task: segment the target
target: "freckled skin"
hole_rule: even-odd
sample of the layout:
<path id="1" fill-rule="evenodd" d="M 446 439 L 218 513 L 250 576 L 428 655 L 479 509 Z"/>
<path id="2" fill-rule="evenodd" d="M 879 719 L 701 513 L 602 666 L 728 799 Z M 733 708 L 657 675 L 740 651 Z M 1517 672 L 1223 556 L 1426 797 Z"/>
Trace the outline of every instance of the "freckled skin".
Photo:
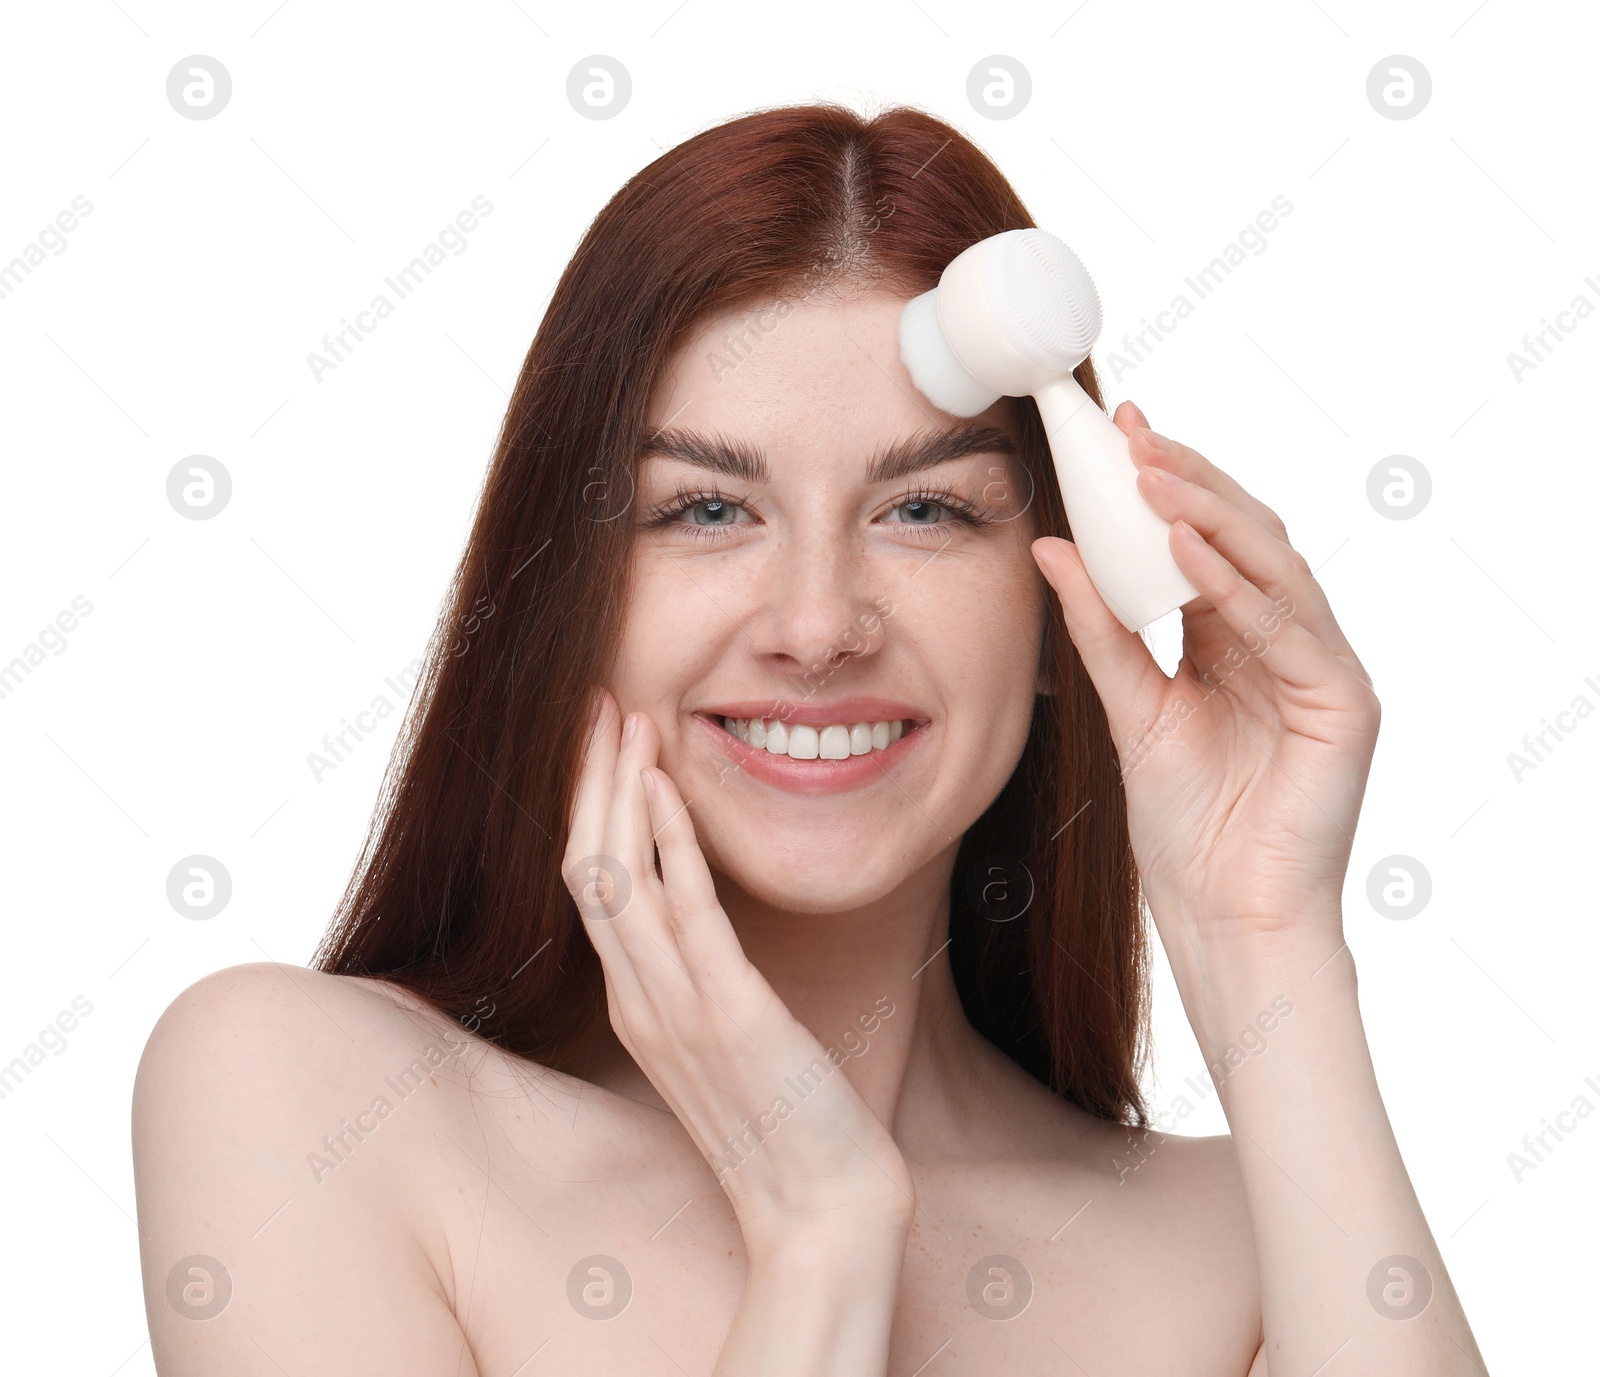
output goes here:
<path id="1" fill-rule="evenodd" d="M 773 471 L 764 485 L 716 475 L 717 494 L 751 514 L 708 539 L 685 532 L 693 515 L 639 533 L 611 692 L 623 711 L 645 711 L 660 734 L 659 767 L 679 788 L 738 943 L 792 1014 L 828 1046 L 855 1029 L 871 1043 L 838 1068 L 893 1137 L 914 1180 L 917 1206 L 894 1302 L 889 1372 L 964 1374 L 1063 1371 L 1063 1349 L 1088 1370 L 1133 1377 L 1174 1371 L 1244 1377 L 1260 1338 L 1252 1240 L 1230 1139 L 1171 1139 L 1119 1183 L 1127 1133 L 1058 1099 L 971 1029 L 944 952 L 949 883 L 959 840 L 1008 780 L 1023 749 L 1037 692 L 1043 619 L 1060 615 L 1028 547 L 1036 532 L 1025 485 L 1002 454 L 975 454 L 893 483 L 866 484 L 866 462 L 888 444 L 962 423 L 921 399 L 897 357 L 898 298 L 874 294 L 803 302 L 717 380 L 704 356 L 739 320 L 711 321 L 681 348 L 652 398 L 651 419 L 760 447 Z M 233 1370 L 252 1333 L 290 1371 L 450 1371 L 465 1376 L 540 1371 L 712 1372 L 747 1280 L 744 1237 L 713 1168 L 608 1028 L 568 1066 L 542 1067 L 509 1056 L 402 991 L 360 978 L 256 966 L 221 973 L 170 1013 L 170 1084 L 154 1072 L 135 1100 L 144 1128 L 136 1154 L 147 1296 L 164 1296 L 166 1268 L 186 1254 L 248 1249 L 249 1282 L 230 1313 L 199 1326 L 156 1303 L 150 1312 L 157 1356 L 190 1352 L 195 1372 Z M 863 693 L 911 704 L 930 722 L 927 737 L 890 777 L 854 793 L 802 796 L 726 770 L 692 713 L 718 701 L 798 694 L 816 664 L 826 665 L 817 701 Z M 448 1033 L 469 1043 L 313 1196 L 308 1178 L 276 1224 L 262 1233 L 259 1173 L 282 1161 L 287 1180 L 323 1131 L 387 1073 Z M 215 1028 L 225 1016 L 241 1063 L 278 1069 L 244 1079 L 235 1112 L 253 1137 L 247 1154 L 232 1137 L 195 1152 L 238 1077 L 192 1088 L 215 1069 Z M 973 1269 L 997 1255 L 1020 1267 L 1033 1291 L 1027 1310 L 1002 1324 L 972 1308 Z M 573 1269 L 598 1256 L 627 1273 L 629 1307 L 602 1324 L 575 1309 Z M 714 476 L 673 460 L 644 463 L 630 517 L 641 519 Z M 349 1038 L 332 1039 L 304 1013 L 308 996 Z M 952 519 L 940 493 L 990 518 L 972 526 Z M 867 637 L 844 637 L 884 603 L 893 609 Z M 1011 433 L 1007 406 L 967 420 Z M 860 1021 L 887 994 L 895 1010 L 869 1028 Z M 259 1335 L 297 1336 L 285 1352 Z"/>
<path id="2" fill-rule="evenodd" d="M 680 350 L 652 398 L 651 421 L 742 439 L 763 451 L 774 473 L 770 484 L 750 484 L 669 459 L 647 458 L 636 486 L 635 513 L 649 513 L 684 487 L 748 499 L 755 516 L 711 533 L 688 513 L 675 527 L 641 532 L 617 671 L 608 685 L 623 711 L 647 711 L 662 735 L 660 764 L 691 804 L 700 845 L 715 875 L 762 905 L 791 912 L 839 913 L 876 901 L 921 867 L 949 865 L 943 855 L 1000 790 L 1019 757 L 1032 712 L 1047 590 L 1029 550 L 1036 531 L 1025 476 L 1001 454 L 974 455 L 911 478 L 869 487 L 861 481 L 867 461 L 880 446 L 905 434 L 959 424 L 917 394 L 897 356 L 898 298 L 873 292 L 853 300 L 803 303 L 757 340 L 748 358 L 720 376 L 705 361 L 730 326 L 714 320 Z M 910 701 L 932 717 L 937 749 L 923 749 L 896 775 L 899 786 L 817 799 L 785 794 L 725 772 L 725 759 L 707 750 L 688 713 L 699 704 L 765 694 L 818 703 L 855 692 Z M 917 486 L 947 490 L 990 513 L 990 525 L 918 530 L 897 500 Z M 834 650 L 866 643 L 812 693 L 804 675 Z M 969 420 L 1014 433 L 1003 402 Z M 875 635 L 862 629 L 885 602 L 894 608 Z M 864 834 L 877 839 L 870 851 L 856 845 Z"/>

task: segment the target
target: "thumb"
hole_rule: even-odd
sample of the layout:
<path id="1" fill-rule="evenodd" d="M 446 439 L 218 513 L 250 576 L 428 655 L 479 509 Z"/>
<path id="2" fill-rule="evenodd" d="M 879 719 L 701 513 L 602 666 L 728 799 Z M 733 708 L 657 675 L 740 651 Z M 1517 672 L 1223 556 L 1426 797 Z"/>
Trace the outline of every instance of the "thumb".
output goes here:
<path id="1" fill-rule="evenodd" d="M 1036 538 L 1030 547 L 1043 574 L 1059 597 L 1067 630 L 1103 703 L 1114 740 L 1121 754 L 1123 743 L 1138 742 L 1159 713 L 1168 682 L 1139 633 L 1125 628 L 1102 598 L 1088 574 L 1076 544 L 1057 537 Z"/>

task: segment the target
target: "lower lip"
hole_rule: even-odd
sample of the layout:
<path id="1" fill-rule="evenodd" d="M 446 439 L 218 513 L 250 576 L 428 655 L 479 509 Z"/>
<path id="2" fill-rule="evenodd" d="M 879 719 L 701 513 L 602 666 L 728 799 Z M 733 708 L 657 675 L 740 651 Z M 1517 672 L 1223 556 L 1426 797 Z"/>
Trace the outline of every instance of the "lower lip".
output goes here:
<path id="1" fill-rule="evenodd" d="M 693 717 L 710 736 L 712 744 L 733 762 L 737 768 L 755 778 L 795 793 L 830 794 L 861 788 L 880 780 L 918 746 L 926 734 L 927 723 L 917 725 L 885 748 L 840 760 L 798 760 L 747 744 L 713 720 L 696 713 Z"/>

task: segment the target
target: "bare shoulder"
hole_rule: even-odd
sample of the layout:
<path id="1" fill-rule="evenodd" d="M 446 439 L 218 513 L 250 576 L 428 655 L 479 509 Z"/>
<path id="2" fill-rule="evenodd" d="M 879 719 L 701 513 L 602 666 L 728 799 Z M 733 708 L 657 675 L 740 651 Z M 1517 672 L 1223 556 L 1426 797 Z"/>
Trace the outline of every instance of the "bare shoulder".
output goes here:
<path id="1" fill-rule="evenodd" d="M 1187 1370 L 1245 1377 L 1261 1344 L 1260 1295 L 1253 1236 L 1234 1139 L 1228 1136 L 1195 1136 L 1125 1125 L 1072 1102 L 1022 1071 L 995 1060 L 984 1077 L 960 1142 L 956 1173 L 931 1180 L 930 1209 L 953 1236 L 984 1232 L 993 1254 L 1013 1257 L 1034 1273 L 1053 1322 L 1095 1344 L 1105 1371 L 1170 1371 L 1173 1351 L 1187 1354 Z M 932 1276 L 933 1284 L 948 1289 L 971 1264 L 971 1246 L 956 1248 L 951 1276 Z M 1182 1122 L 1157 1113 L 1152 1122 L 1175 1128 Z"/>
<path id="2" fill-rule="evenodd" d="M 422 1012 L 438 1020 L 444 1017 L 412 992 L 385 980 L 332 974 L 314 969 L 274 962 L 254 962 L 224 968 L 203 977 L 178 994 L 156 1027 L 175 1017 L 182 1018 L 195 1009 L 237 1002 L 248 1012 L 268 1014 L 278 1010 L 294 1019 L 321 1011 L 330 1018 L 329 1003 L 350 1010 Z"/>
<path id="3" fill-rule="evenodd" d="M 1236 1142 L 1230 1135 L 1192 1136 L 1103 1122 L 1097 1126 L 1096 1144 L 1111 1183 L 1126 1190 L 1132 1199 L 1205 1242 L 1207 1248 L 1253 1264 L 1253 1243 Z"/>
<path id="4" fill-rule="evenodd" d="M 1192 1136 L 1106 1123 L 1101 1130 L 1107 1183 L 1104 1194 L 1116 1194 L 1134 1219 L 1141 1221 L 1140 1233 L 1153 1241 L 1147 1253 L 1149 1266 L 1169 1269 L 1175 1282 L 1181 1273 L 1204 1280 L 1213 1317 L 1229 1316 L 1226 1327 L 1259 1326 L 1259 1280 L 1252 1227 L 1238 1157 L 1238 1145 L 1231 1135 Z"/>
<path id="5" fill-rule="evenodd" d="M 1142 1175 L 1149 1189 L 1174 1191 L 1188 1195 L 1198 1191 L 1206 1201 L 1230 1196 L 1243 1207 L 1242 1180 L 1238 1171 L 1236 1144 L 1230 1135 L 1193 1136 L 1146 1128 L 1107 1124 L 1106 1131 L 1107 1147 L 1113 1155 L 1109 1163 L 1121 1181 L 1134 1174 Z"/>
<path id="6" fill-rule="evenodd" d="M 218 970 L 182 991 L 161 1015 L 147 1041 L 136 1076 L 132 1104 L 133 1155 L 145 1294 L 154 1355 L 162 1374 L 334 1370 L 475 1371 L 455 1314 L 456 1290 L 446 1213 L 476 1168 L 449 1145 L 470 1140 L 473 1092 L 485 1077 L 495 1086 L 502 1054 L 414 995 L 385 983 L 266 962 Z"/>
<path id="7" fill-rule="evenodd" d="M 213 1103 L 222 1109 L 239 1099 L 251 1109 L 252 1130 L 272 1133 L 312 1126 L 297 1119 L 337 1103 L 343 1111 L 333 1122 L 371 1104 L 378 1091 L 355 1103 L 397 1063 L 408 1064 L 435 1043 L 433 1058 L 447 1081 L 456 1079 L 449 1055 L 466 1047 L 466 1038 L 452 1035 L 439 1014 L 408 993 L 376 980 L 346 977 L 277 963 L 250 963 L 213 972 L 179 993 L 159 1018 L 146 1043 L 135 1082 L 134 1135 L 156 1130 L 155 1116 Z"/>
<path id="8" fill-rule="evenodd" d="M 994 1113 L 973 1116 L 1013 1145 L 1023 1145 L 1025 1154 L 1081 1169 L 1097 1182 L 1096 1195 L 1114 1186 L 1118 1195 L 1144 1202 L 1145 1209 L 1249 1242 L 1249 1223 L 1235 1141 L 1230 1135 L 1190 1136 L 1120 1124 L 1088 1112 L 1050 1090 L 998 1052 L 992 1056 L 984 1086 L 985 1104 Z"/>
<path id="9" fill-rule="evenodd" d="M 493 1091 L 502 1080 L 546 1082 L 559 1093 L 580 1093 L 586 1083 L 526 1059 L 511 1056 L 399 984 L 375 978 L 338 975 L 301 967 L 263 962 L 229 967 L 210 974 L 178 994 L 158 1021 L 147 1042 L 135 1090 L 172 1080 L 173 1073 L 194 1070 L 186 1063 L 200 1058 L 214 1075 L 233 1062 L 250 1066 L 257 1097 L 281 1094 L 276 1107 L 288 1113 L 299 1098 L 318 1088 L 345 1091 L 371 1085 L 374 1073 L 384 1087 L 404 1093 L 426 1072 L 432 1085 Z"/>
<path id="10" fill-rule="evenodd" d="M 1206 1352 L 1222 1371 L 1251 1372 L 1262 1341 L 1259 1275 L 1252 1228 L 1235 1139 L 1229 1135 L 1193 1136 L 1097 1121 L 1085 1139 L 1099 1184 L 1091 1189 L 1094 1208 L 1085 1211 L 1084 1221 L 1104 1210 L 1091 1226 L 1109 1256 L 1118 1257 L 1123 1276 L 1146 1295 L 1162 1297 L 1160 1319 L 1146 1317 L 1147 1332 L 1158 1344 L 1182 1337 L 1197 1352 Z"/>
<path id="11" fill-rule="evenodd" d="M 360 1042 L 346 1025 L 351 1021 L 368 1022 L 386 1012 L 402 1008 L 405 993 L 382 986 L 382 982 L 346 977 L 280 963 L 260 962 L 228 967 L 209 974 L 178 993 L 154 1027 L 145 1052 L 162 1052 L 174 1041 L 185 1043 L 215 1031 L 234 1039 L 266 1036 L 275 1042 L 283 1038 L 298 1038 L 303 1029 L 318 1039 L 331 1035 L 354 1047 Z"/>

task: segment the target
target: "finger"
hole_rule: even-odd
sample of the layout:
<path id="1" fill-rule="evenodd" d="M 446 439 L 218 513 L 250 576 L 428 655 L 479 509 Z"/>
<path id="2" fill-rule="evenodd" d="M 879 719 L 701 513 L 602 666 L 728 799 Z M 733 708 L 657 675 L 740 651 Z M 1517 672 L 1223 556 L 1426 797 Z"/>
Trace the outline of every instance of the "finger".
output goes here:
<path id="1" fill-rule="evenodd" d="M 1333 674 L 1346 668 L 1329 647 L 1295 618 L 1284 618 L 1277 604 L 1238 570 L 1193 527 L 1181 519 L 1173 523 L 1169 539 L 1170 548 L 1181 569 L 1232 630 L 1247 644 L 1265 639 L 1269 643 L 1259 658 L 1277 680 L 1305 692 L 1326 685 Z"/>
<path id="2" fill-rule="evenodd" d="M 1070 637 L 1104 706 L 1115 743 L 1136 743 L 1159 712 L 1169 680 L 1155 661 L 1141 635 L 1124 627 L 1098 592 L 1084 567 L 1076 544 L 1056 537 L 1039 537 L 1031 547 L 1037 563 L 1059 597 Z"/>
<path id="3" fill-rule="evenodd" d="M 1149 422 L 1140 408 L 1130 399 L 1125 399 L 1116 409 L 1113 415 L 1113 421 L 1126 435 L 1137 427 L 1149 428 Z"/>
<path id="4" fill-rule="evenodd" d="M 1129 431 L 1129 454 L 1140 467 L 1151 463 L 1216 492 L 1255 519 L 1281 539 L 1287 541 L 1286 527 L 1276 512 L 1249 493 L 1237 480 L 1192 448 L 1155 432 L 1146 425 Z"/>
<path id="5" fill-rule="evenodd" d="M 699 974 L 709 975 L 741 969 L 745 956 L 718 898 L 714 882 L 698 843 L 689 810 L 671 778 L 658 767 L 642 771 L 651 825 L 660 858 L 666 912 L 677 936 L 679 949 L 689 968 Z"/>
<path id="6" fill-rule="evenodd" d="M 572 800 L 568 822 L 568 835 L 572 842 L 567 859 L 575 859 L 597 849 L 609 803 L 607 789 L 614 773 L 620 717 L 615 699 L 603 687 L 592 690 L 580 778 Z"/>
<path id="7" fill-rule="evenodd" d="M 1149 466 L 1173 473 L 1220 496 L 1252 519 L 1292 550 L 1284 522 L 1274 510 L 1248 492 L 1239 482 L 1194 449 L 1152 431 L 1146 426 L 1130 432 L 1130 454 L 1142 468 Z M 1296 613 L 1303 624 L 1329 644 L 1335 654 L 1360 681 L 1370 688 L 1373 681 L 1341 630 L 1321 587 L 1312 578 Z M 1129 401 L 1129 413 L 1141 411 Z M 1125 416 L 1120 407 L 1117 416 Z"/>
<path id="8" fill-rule="evenodd" d="M 1141 492 L 1165 521 L 1184 519 L 1204 536 L 1208 544 L 1223 555 L 1241 575 L 1272 596 L 1284 600 L 1279 615 L 1292 616 L 1367 684 L 1371 682 L 1339 625 L 1325 595 L 1303 555 L 1221 494 L 1152 464 L 1141 469 L 1136 480 Z"/>
<path id="9" fill-rule="evenodd" d="M 618 912 L 613 925 L 640 978 L 648 984 L 661 978 L 663 960 L 669 960 L 680 971 L 684 970 L 675 935 L 666 917 L 663 886 L 656 874 L 654 841 L 640 770 L 656 764 L 660 736 L 647 714 L 636 710 L 625 719 L 611 787 L 611 804 L 604 827 L 604 851 L 619 861 L 628 878 L 631 896 Z"/>
<path id="10" fill-rule="evenodd" d="M 618 748 L 619 714 L 615 700 L 604 689 L 598 689 L 583 762 L 572 805 L 567 846 L 562 861 L 562 875 L 608 979 L 625 989 L 637 988 L 637 978 L 615 932 L 607 902 L 614 904 L 621 877 L 613 872 L 618 869 L 604 853 L 603 836 Z"/>

